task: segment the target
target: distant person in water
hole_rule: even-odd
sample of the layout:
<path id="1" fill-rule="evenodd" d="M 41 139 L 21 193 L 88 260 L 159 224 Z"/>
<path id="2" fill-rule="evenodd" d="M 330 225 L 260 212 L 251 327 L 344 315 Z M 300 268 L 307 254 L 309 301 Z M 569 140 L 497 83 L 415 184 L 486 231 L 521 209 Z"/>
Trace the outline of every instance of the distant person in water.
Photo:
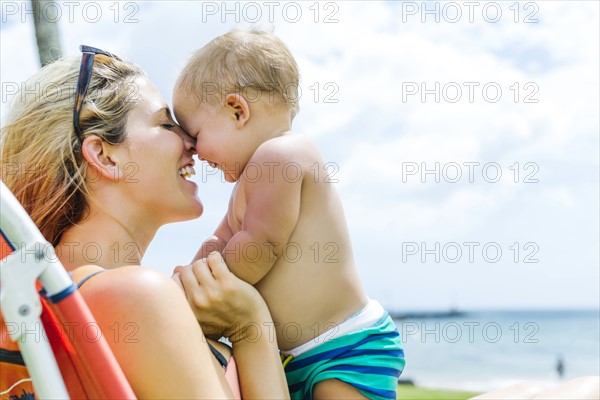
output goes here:
<path id="1" fill-rule="evenodd" d="M 564 375 L 564 371 L 565 367 L 564 364 L 564 360 L 562 354 L 559 354 L 557 359 L 556 368 L 557 373 L 560 379 L 561 378 L 562 379 Z"/>

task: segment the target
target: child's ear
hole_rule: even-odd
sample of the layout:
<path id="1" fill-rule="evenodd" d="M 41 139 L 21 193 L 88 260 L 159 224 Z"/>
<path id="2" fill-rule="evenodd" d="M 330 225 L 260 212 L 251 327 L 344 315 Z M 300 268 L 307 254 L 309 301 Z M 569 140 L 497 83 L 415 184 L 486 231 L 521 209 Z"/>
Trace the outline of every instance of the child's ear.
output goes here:
<path id="1" fill-rule="evenodd" d="M 250 108 L 248 103 L 245 98 L 241 95 L 236 93 L 231 93 L 226 95 L 225 101 L 225 105 L 227 109 L 231 112 L 232 118 L 234 118 L 236 122 L 236 127 L 240 128 L 244 126 L 250 117 Z"/>
<path id="2" fill-rule="evenodd" d="M 98 137 L 98 136 L 92 135 L 85 138 L 82 144 L 82 154 L 88 164 L 88 177 L 96 177 L 90 179 L 93 181 L 98 181 L 100 177 L 117 183 L 121 178 L 122 172 L 120 171 L 118 163 L 111 154 L 111 149 L 109 144 Z"/>

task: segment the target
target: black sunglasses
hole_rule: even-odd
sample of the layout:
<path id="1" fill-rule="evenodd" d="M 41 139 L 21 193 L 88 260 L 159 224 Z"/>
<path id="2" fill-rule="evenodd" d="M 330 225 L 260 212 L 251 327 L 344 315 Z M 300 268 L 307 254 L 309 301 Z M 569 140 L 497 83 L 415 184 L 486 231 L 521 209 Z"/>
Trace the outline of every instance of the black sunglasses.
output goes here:
<path id="1" fill-rule="evenodd" d="M 80 51 L 82 51 L 82 59 L 78 78 L 76 94 L 74 106 L 73 124 L 76 132 L 82 140 L 83 136 L 83 133 L 80 128 L 79 123 L 79 119 L 81 110 L 85 96 L 86 95 L 91 78 L 95 55 L 98 54 L 110 57 L 120 61 L 120 58 L 106 51 L 96 48 L 90 46 L 80 45 Z"/>

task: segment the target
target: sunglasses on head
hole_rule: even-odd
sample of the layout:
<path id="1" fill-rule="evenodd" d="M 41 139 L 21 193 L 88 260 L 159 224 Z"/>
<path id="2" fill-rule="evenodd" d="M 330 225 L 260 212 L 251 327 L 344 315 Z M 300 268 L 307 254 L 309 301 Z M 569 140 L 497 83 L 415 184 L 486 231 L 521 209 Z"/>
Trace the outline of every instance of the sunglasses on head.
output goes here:
<path id="1" fill-rule="evenodd" d="M 82 140 L 83 136 L 83 133 L 79 125 L 79 119 L 84 100 L 86 94 L 91 80 L 92 72 L 95 56 L 96 54 L 107 56 L 115 59 L 121 61 L 120 58 L 108 52 L 91 46 L 81 45 L 80 50 L 82 53 L 82 57 L 78 79 L 74 107 L 73 124 L 76 132 Z"/>

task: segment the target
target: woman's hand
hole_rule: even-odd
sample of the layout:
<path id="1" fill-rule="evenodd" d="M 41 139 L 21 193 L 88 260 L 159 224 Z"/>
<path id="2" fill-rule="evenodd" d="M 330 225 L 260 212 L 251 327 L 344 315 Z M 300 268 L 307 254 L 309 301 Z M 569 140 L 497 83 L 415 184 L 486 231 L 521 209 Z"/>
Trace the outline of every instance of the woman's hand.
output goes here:
<path id="1" fill-rule="evenodd" d="M 266 398 L 289 399 L 289 393 L 275 338 L 268 334 L 264 334 L 260 329 L 273 328 L 273 323 L 266 304 L 256 289 L 230 272 L 220 253 L 214 251 L 205 259 L 201 259 L 188 266 L 175 267 L 173 278 L 184 291 L 194 313 L 205 332 L 223 334 L 232 342 L 243 398 Z"/>
<path id="2" fill-rule="evenodd" d="M 172 278 L 184 291 L 190 305 L 206 336 L 218 338 L 222 335 L 229 338 L 232 343 L 238 342 L 250 335 L 256 335 L 256 329 L 263 329 L 271 320 L 267 307 L 259 293 L 254 287 L 238 278 L 230 272 L 220 253 L 212 252 L 207 258 L 198 260 L 191 265 L 176 267 Z"/>

